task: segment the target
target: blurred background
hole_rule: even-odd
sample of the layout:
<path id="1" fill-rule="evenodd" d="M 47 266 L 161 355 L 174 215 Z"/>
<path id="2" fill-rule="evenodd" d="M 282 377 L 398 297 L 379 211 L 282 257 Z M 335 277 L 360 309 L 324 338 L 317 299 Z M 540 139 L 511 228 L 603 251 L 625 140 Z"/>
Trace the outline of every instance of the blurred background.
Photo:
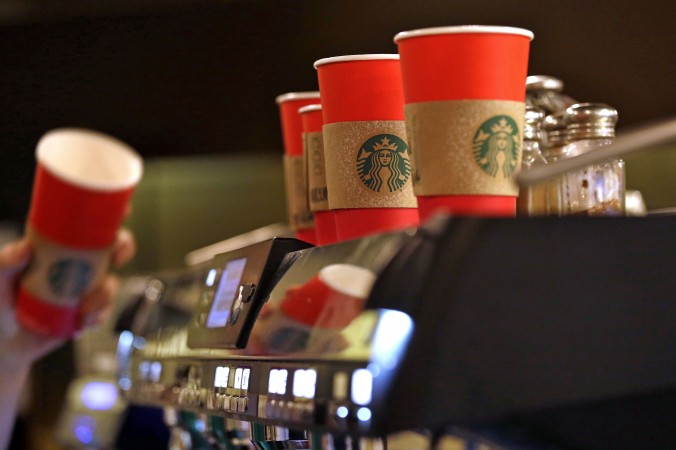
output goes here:
<path id="1" fill-rule="evenodd" d="M 399 31 L 421 27 L 460 24 L 491 24 L 524 27 L 533 30 L 529 73 L 553 75 L 565 81 L 565 91 L 578 100 L 604 102 L 618 109 L 620 116 L 618 130 L 676 113 L 676 39 L 673 32 L 674 2 L 617 0 L 612 2 L 503 0 L 499 1 L 314 1 L 292 0 L 3 0 L 0 4 L 0 155 L 0 218 L 21 223 L 27 212 L 35 163 L 34 149 L 39 137 L 49 129 L 66 126 L 88 127 L 114 135 L 135 147 L 147 161 L 146 175 L 138 190 L 129 224 L 139 236 L 140 253 L 128 271 L 151 270 L 181 266 L 186 252 L 248 230 L 285 219 L 279 120 L 274 98 L 281 93 L 317 89 L 316 73 L 311 64 L 318 58 L 345 54 L 397 52 L 392 37 Z M 676 205 L 675 157 L 672 151 L 628 160 L 628 188 L 642 190 L 649 209 Z"/>
<path id="2" fill-rule="evenodd" d="M 281 135 L 275 96 L 286 92 L 318 89 L 313 62 L 320 58 L 347 54 L 396 52 L 393 36 L 398 32 L 422 27 L 469 24 L 504 25 L 528 28 L 536 34 L 531 46 L 529 74 L 553 75 L 565 81 L 565 92 L 578 100 L 608 103 L 619 110 L 619 130 L 676 114 L 676 38 L 673 31 L 676 3 L 667 1 L 509 0 L 326 1 L 290 0 L 0 0 L 0 217 L 3 240 L 21 233 L 28 208 L 35 164 L 34 151 L 37 141 L 48 130 L 63 126 L 92 128 L 116 136 L 134 147 L 145 158 L 146 173 L 134 197 L 134 208 L 127 225 L 135 232 L 139 243 L 138 257 L 121 274 L 147 273 L 181 267 L 187 252 L 267 224 L 285 221 Z M 627 188 L 641 190 L 649 210 L 676 206 L 676 147 L 627 158 Z M 35 373 L 51 376 L 49 385 L 34 383 L 33 398 L 40 398 L 43 412 L 30 423 L 48 431 L 54 421 L 73 371 L 62 369 L 73 358 L 70 346 L 39 363 Z M 47 448 L 49 430 L 46 438 L 33 448 Z"/>

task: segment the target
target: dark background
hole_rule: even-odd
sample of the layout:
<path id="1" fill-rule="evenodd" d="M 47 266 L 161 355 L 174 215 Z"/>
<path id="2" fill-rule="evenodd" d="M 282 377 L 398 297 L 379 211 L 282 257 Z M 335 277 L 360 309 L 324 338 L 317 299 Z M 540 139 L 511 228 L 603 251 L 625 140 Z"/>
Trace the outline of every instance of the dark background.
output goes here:
<path id="1" fill-rule="evenodd" d="M 34 168 L 34 148 L 41 135 L 50 129 L 65 126 L 88 127 L 112 134 L 134 146 L 148 162 L 179 156 L 196 160 L 187 177 L 211 162 L 204 155 L 229 157 L 242 154 L 281 155 L 282 144 L 275 97 L 284 92 L 314 90 L 318 87 L 312 63 L 319 58 L 348 54 L 397 52 L 392 39 L 397 32 L 423 27 L 470 24 L 522 26 L 533 31 L 529 74 L 550 74 L 565 80 L 567 93 L 582 101 L 602 101 L 620 110 L 620 128 L 676 114 L 676 39 L 674 34 L 676 1 L 589 0 L 426 0 L 405 1 L 335 0 L 0 0 L 0 220 L 23 221 L 28 207 Z M 160 258 L 163 249 L 184 238 L 178 231 L 194 225 L 193 217 L 178 218 L 190 215 L 191 198 L 183 198 L 175 215 L 159 215 L 151 206 L 161 210 L 164 196 L 152 196 L 158 176 L 157 163 L 152 181 L 134 212 L 158 223 L 145 234 L 139 233 L 140 253 L 154 256 L 144 267 L 153 268 L 166 259 L 173 265 L 187 248 L 196 249 L 193 241 L 176 250 L 177 259 Z M 36 366 L 34 397 L 38 399 L 28 435 L 41 436 L 40 430 L 54 425 L 71 372 L 63 363 L 73 358 L 60 352 Z M 29 448 L 46 449 L 51 437 Z M 202 232 L 196 233 L 210 243 L 218 239 Z M 251 227 L 247 217 L 241 219 L 243 229 Z M 247 160 L 232 166 L 249 168 Z M 673 170 L 663 167 L 662 172 L 673 176 Z M 170 191 L 177 197 L 183 186 Z"/>
<path id="2" fill-rule="evenodd" d="M 275 97 L 284 92 L 317 89 L 316 74 L 311 64 L 318 58 L 345 54 L 397 52 L 392 39 L 397 32 L 421 27 L 466 24 L 508 25 L 529 28 L 536 34 L 532 43 L 529 74 L 552 74 L 566 81 L 566 91 L 579 100 L 608 102 L 620 111 L 620 128 L 675 113 L 676 40 L 674 33 L 675 2 L 665 1 L 512 0 L 492 1 L 318 1 L 296 0 L 183 1 L 169 0 L 6 0 L 0 4 L 0 219 L 22 219 L 27 212 L 34 167 L 34 148 L 40 136 L 50 129 L 63 126 L 81 126 L 105 131 L 131 144 L 146 158 L 179 155 L 227 154 L 234 152 L 281 152 L 281 139 Z"/>

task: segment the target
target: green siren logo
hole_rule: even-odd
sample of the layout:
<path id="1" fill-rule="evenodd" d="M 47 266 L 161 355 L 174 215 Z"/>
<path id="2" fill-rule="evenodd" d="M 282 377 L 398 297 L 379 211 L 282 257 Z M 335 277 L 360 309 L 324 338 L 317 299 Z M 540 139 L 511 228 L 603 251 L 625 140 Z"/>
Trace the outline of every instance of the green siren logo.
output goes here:
<path id="1" fill-rule="evenodd" d="M 474 158 L 477 163 L 484 172 L 492 177 L 496 177 L 499 170 L 505 179 L 512 176 L 516 170 L 518 161 L 520 141 L 517 124 L 510 116 L 500 115 L 491 118 L 483 123 L 475 135 L 473 142 L 473 152 Z"/>
<path id="2" fill-rule="evenodd" d="M 362 144 L 357 157 L 357 172 L 364 185 L 375 192 L 391 193 L 401 189 L 409 179 L 411 171 L 411 167 L 407 151 L 408 146 L 404 140 L 392 134 L 380 134 L 370 138 Z"/>
<path id="3" fill-rule="evenodd" d="M 78 297 L 82 295 L 90 282 L 92 275 L 92 268 L 88 262 L 75 259 L 65 259 L 59 260 L 52 264 L 48 270 L 48 281 L 51 289 L 57 296 Z"/>

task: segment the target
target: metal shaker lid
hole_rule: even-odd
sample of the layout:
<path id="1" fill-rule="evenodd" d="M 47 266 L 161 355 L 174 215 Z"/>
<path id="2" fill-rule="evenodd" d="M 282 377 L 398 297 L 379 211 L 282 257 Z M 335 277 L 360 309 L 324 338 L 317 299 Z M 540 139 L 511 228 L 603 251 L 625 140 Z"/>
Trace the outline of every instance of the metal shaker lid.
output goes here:
<path id="1" fill-rule="evenodd" d="M 566 111 L 558 111 L 545 117 L 542 123 L 542 130 L 544 131 L 545 139 L 547 146 L 550 147 L 565 145 L 567 142 L 568 131 L 567 130 Z"/>
<path id="2" fill-rule="evenodd" d="M 539 109 L 534 107 L 528 106 L 526 109 L 524 125 L 524 140 L 533 140 L 538 141 L 542 140 L 542 122 L 544 118 L 544 113 Z"/>
<path id="3" fill-rule="evenodd" d="M 569 137 L 572 140 L 615 137 L 615 129 L 618 119 L 618 113 L 616 109 L 606 104 L 600 103 L 580 103 L 571 106 L 566 109 L 566 119 Z"/>
<path id="4" fill-rule="evenodd" d="M 568 107 L 578 102 L 563 92 L 563 81 L 555 77 L 543 75 L 533 75 L 526 78 L 526 104 L 541 109 L 547 114 L 565 110 Z"/>
<path id="5" fill-rule="evenodd" d="M 562 80 L 556 78 L 551 76 L 541 75 L 534 75 L 526 77 L 526 88 L 527 92 L 546 91 L 561 92 L 564 86 Z"/>

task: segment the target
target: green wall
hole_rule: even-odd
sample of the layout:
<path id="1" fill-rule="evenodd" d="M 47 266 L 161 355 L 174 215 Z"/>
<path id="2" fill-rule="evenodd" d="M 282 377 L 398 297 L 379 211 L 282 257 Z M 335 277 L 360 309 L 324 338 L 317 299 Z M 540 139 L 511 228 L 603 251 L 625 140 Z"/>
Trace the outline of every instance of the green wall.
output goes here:
<path id="1" fill-rule="evenodd" d="M 672 207 L 676 207 L 676 147 L 670 146 L 657 148 L 647 153 L 626 157 L 627 189 L 635 189 L 640 191 L 646 203 L 648 210 Z"/>
<path id="2" fill-rule="evenodd" d="M 135 260 L 123 269 L 125 273 L 151 272 L 160 270 L 184 267 L 184 255 L 190 251 L 272 223 L 285 222 L 286 213 L 282 161 L 282 156 L 274 154 L 230 154 L 226 156 L 180 157 L 149 160 L 145 162 L 144 177 L 134 193 L 132 213 L 126 224 L 134 233 L 138 242 L 138 252 Z"/>
<path id="3" fill-rule="evenodd" d="M 124 268 L 124 273 L 150 272 L 183 267 L 185 254 L 196 249 L 269 224 L 286 221 L 286 213 L 282 159 L 278 154 L 259 153 L 251 155 L 243 154 L 229 154 L 225 156 L 178 157 L 146 160 L 144 176 L 134 195 L 132 213 L 126 225 L 135 233 L 138 243 L 138 252 L 134 261 Z M 641 191 L 649 209 L 665 208 L 676 205 L 676 146 L 626 158 L 627 188 Z"/>

